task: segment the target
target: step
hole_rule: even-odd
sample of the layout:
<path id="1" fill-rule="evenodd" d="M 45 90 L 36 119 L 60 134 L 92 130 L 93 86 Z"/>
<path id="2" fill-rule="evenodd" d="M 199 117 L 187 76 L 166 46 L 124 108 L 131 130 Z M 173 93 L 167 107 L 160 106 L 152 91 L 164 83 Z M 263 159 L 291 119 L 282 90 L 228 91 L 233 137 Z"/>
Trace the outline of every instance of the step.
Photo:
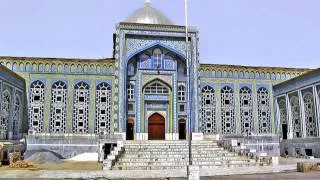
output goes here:
<path id="1" fill-rule="evenodd" d="M 128 158 L 124 157 L 118 160 L 120 161 L 117 162 L 175 162 L 184 161 L 188 161 L 189 158 L 188 157 L 178 158 L 152 158 L 154 157 L 150 158 Z"/>
<path id="2" fill-rule="evenodd" d="M 219 165 L 217 166 L 225 165 L 240 164 L 255 164 L 255 162 L 251 162 L 248 160 L 233 160 L 227 161 L 223 160 L 211 161 L 194 161 L 193 159 L 193 164 L 196 165 Z"/>
<path id="3" fill-rule="evenodd" d="M 159 158 L 157 159 L 166 158 L 188 158 L 188 155 L 186 154 L 166 154 L 150 155 L 144 155 L 130 154 L 127 154 L 123 155 L 120 159 L 124 158 L 129 159 L 135 159 L 150 158 L 148 159 L 153 158 Z"/>
<path id="4" fill-rule="evenodd" d="M 146 145 L 140 144 L 133 144 L 131 145 L 124 145 L 125 148 L 148 148 L 152 147 L 163 148 L 189 148 L 189 146 L 187 145 L 179 145 L 181 144 L 176 145 L 170 144 L 171 145 L 163 144 L 159 145 L 151 144 Z M 219 146 L 218 145 L 208 144 L 200 144 L 198 145 L 193 145 L 190 147 L 195 148 L 223 148 Z"/>
<path id="5" fill-rule="evenodd" d="M 188 158 L 189 156 L 189 154 L 168 154 L 164 153 L 162 154 L 125 154 L 120 157 L 123 158 L 131 159 L 135 158 L 137 159 L 142 158 L 179 158 Z M 222 154 L 224 155 L 218 154 L 210 154 L 206 155 L 200 154 L 193 154 L 191 155 L 193 159 L 201 158 L 202 159 L 207 159 L 224 158 L 245 158 L 247 157 L 240 156 L 233 154 Z"/>
<path id="6" fill-rule="evenodd" d="M 122 166 L 133 166 L 137 167 L 138 166 L 187 166 L 189 162 L 190 161 L 181 161 L 177 162 L 116 162 L 115 165 Z"/>
<path id="7" fill-rule="evenodd" d="M 129 166 L 115 166 L 111 169 L 116 170 L 162 170 L 179 169 L 184 169 L 187 167 L 185 166 L 135 166 L 137 167 Z"/>
<path id="8" fill-rule="evenodd" d="M 207 169 L 222 168 L 233 168 L 244 167 L 248 167 L 259 166 L 259 164 L 245 163 L 247 164 L 231 164 L 215 165 L 200 165 L 199 168 Z"/>
<path id="9" fill-rule="evenodd" d="M 200 157 L 205 158 L 209 157 L 207 158 L 214 157 L 235 157 L 233 156 L 239 157 L 238 154 L 234 153 L 230 153 L 223 152 L 219 153 L 205 154 L 192 153 L 191 156 L 194 157 Z"/>
<path id="10" fill-rule="evenodd" d="M 125 154 L 132 154 L 145 155 L 143 154 L 147 155 L 151 155 L 164 154 L 187 154 L 187 152 L 183 153 L 179 151 L 167 151 L 169 152 L 163 151 L 159 151 L 149 152 L 145 151 L 147 152 L 141 151 L 136 151 L 138 152 L 134 151 L 126 151 Z"/>
<path id="11" fill-rule="evenodd" d="M 204 161 L 224 161 L 239 160 L 248 160 L 246 157 L 233 156 L 229 157 L 225 156 L 221 157 L 222 156 L 218 157 L 208 157 L 202 158 L 192 157 L 192 160 L 195 161 L 203 162 Z M 250 160 L 252 159 L 249 159 L 249 161 Z"/>

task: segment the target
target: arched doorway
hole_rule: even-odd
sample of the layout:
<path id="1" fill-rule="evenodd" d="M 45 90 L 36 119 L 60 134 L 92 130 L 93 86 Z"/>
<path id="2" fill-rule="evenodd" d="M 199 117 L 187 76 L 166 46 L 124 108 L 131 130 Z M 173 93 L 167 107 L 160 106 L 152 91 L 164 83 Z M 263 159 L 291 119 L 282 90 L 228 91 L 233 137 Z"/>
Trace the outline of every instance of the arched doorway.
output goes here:
<path id="1" fill-rule="evenodd" d="M 186 121 L 184 119 L 180 119 L 179 122 L 179 140 L 183 140 L 186 139 Z"/>
<path id="2" fill-rule="evenodd" d="M 126 134 L 126 139 L 129 140 L 134 140 L 134 120 L 132 119 L 128 119 Z"/>
<path id="3" fill-rule="evenodd" d="M 164 140 L 165 138 L 165 118 L 161 115 L 158 113 L 156 113 L 152 115 L 148 118 L 148 139 L 151 140 Z"/>

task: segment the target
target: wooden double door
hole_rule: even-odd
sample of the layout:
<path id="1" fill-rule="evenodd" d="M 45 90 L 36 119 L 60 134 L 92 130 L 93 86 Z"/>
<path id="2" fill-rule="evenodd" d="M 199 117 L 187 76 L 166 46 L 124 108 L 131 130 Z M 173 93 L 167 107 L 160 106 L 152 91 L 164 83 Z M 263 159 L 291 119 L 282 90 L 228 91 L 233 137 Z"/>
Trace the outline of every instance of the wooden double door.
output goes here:
<path id="1" fill-rule="evenodd" d="M 158 113 L 154 113 L 156 114 L 151 115 L 148 120 L 148 139 L 151 140 L 164 140 L 165 138 L 165 118 L 161 115 Z"/>

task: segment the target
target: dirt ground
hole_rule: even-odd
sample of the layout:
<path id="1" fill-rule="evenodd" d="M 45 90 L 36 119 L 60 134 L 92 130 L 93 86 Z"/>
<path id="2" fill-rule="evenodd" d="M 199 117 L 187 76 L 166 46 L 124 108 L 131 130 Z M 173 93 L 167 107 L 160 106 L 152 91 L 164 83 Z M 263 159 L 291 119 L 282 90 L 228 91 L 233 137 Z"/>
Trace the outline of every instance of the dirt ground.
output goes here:
<path id="1" fill-rule="evenodd" d="M 28 168 L 31 170 L 84 170 L 89 171 L 98 170 L 102 170 L 102 164 L 97 162 L 90 162 L 92 161 L 87 162 L 83 162 L 67 161 L 63 162 L 65 163 L 57 164 L 36 164 L 37 168 Z M 12 168 L 11 168 L 8 166 L 1 166 L 0 169 L 0 171 L 9 170 L 16 170 L 18 169 Z"/>

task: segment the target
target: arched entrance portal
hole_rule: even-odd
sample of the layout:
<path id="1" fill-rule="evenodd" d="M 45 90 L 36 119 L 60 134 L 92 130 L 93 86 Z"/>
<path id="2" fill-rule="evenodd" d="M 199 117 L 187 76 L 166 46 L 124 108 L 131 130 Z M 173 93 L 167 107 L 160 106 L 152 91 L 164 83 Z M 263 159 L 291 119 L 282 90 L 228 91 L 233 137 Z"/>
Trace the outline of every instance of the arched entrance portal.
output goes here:
<path id="1" fill-rule="evenodd" d="M 179 120 L 179 139 L 182 140 L 186 139 L 186 121 L 184 119 L 180 119 L 182 120 Z"/>
<path id="2" fill-rule="evenodd" d="M 158 113 L 154 113 L 156 114 L 151 115 L 148 120 L 148 139 L 151 140 L 164 140 L 165 138 L 165 118 L 161 115 Z"/>

